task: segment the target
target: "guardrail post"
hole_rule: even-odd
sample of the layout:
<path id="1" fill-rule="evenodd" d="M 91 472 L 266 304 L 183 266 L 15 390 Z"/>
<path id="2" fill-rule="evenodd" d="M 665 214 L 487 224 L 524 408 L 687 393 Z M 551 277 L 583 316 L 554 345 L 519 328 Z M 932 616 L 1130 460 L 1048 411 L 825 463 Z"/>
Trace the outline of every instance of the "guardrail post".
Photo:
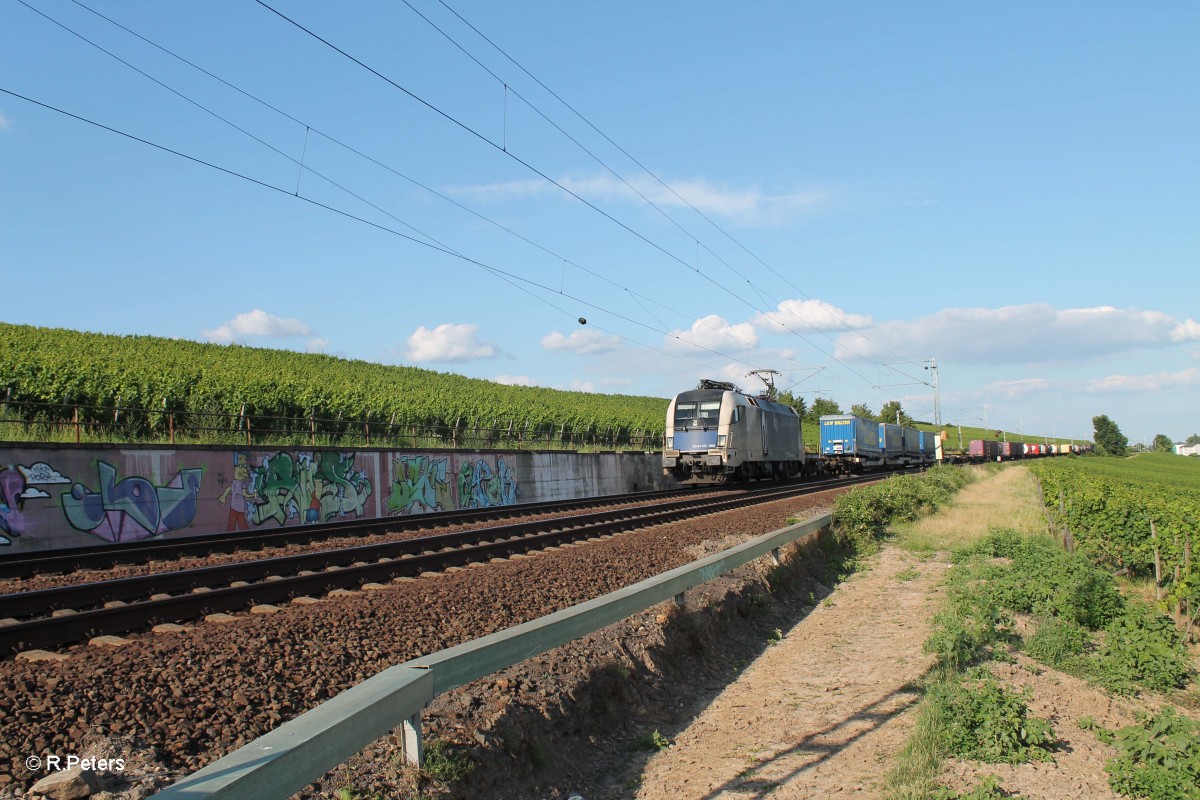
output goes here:
<path id="1" fill-rule="evenodd" d="M 406 764 L 419 768 L 423 765 L 423 746 L 421 728 L 421 712 L 417 711 L 414 715 L 405 720 L 402 725 L 402 733 L 401 746 L 403 758 Z"/>
<path id="2" fill-rule="evenodd" d="M 674 596 L 674 601 L 677 606 L 681 608 L 685 606 L 685 593 L 681 592 Z"/>
<path id="3" fill-rule="evenodd" d="M 777 547 L 771 550 L 771 557 L 774 565 L 778 566 L 782 565 L 781 555 L 781 551 L 779 547 Z"/>

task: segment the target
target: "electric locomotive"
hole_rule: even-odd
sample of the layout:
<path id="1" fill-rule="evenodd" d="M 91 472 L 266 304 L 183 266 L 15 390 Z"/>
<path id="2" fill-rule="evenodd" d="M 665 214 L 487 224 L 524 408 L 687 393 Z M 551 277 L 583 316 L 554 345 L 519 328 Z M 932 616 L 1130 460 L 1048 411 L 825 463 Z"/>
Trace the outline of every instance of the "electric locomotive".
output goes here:
<path id="1" fill-rule="evenodd" d="M 806 459 L 801 436 L 801 419 L 792 407 L 742 392 L 732 383 L 704 379 L 697 389 L 680 393 L 670 403 L 667 410 L 663 470 L 683 484 L 711 484 L 759 478 L 785 479 L 805 473 Z"/>

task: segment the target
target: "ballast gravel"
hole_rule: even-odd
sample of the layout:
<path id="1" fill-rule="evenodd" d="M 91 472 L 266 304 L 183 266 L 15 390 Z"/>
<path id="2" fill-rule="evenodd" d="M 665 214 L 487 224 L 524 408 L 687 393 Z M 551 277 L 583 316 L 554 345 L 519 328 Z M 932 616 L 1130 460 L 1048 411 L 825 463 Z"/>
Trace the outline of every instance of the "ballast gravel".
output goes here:
<path id="1" fill-rule="evenodd" d="M 838 489 L 625 533 L 511 560 L 495 562 L 305 604 L 290 604 L 271 614 L 238 613 L 235 625 L 199 624 L 179 632 L 130 634 L 129 642 L 118 648 L 72 646 L 65 661 L 28 661 L 10 658 L 0 662 L 0 793 L 27 788 L 44 775 L 25 768 L 29 755 L 72 754 L 97 736 L 132 737 L 155 751 L 160 762 L 179 776 L 195 770 L 389 666 L 527 621 L 615 590 L 694 560 L 695 548 L 713 539 L 746 538 L 782 527 L 789 516 L 809 516 L 830 505 Z"/>

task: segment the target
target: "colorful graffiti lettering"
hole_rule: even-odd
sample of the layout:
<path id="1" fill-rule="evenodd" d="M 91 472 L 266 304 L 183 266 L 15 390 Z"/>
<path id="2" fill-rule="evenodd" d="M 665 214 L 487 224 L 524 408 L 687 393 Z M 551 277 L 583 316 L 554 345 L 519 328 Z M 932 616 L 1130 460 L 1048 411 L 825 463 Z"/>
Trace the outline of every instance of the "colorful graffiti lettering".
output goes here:
<path id="1" fill-rule="evenodd" d="M 38 462 L 28 466 L 18 465 L 14 468 L 0 469 L 0 530 L 5 533 L 0 535 L 0 546 L 12 545 L 10 536 L 15 538 L 30 532 L 27 523 L 22 513 L 25 503 L 29 500 L 50 498 L 50 494 L 38 488 L 33 484 L 47 484 L 70 483 L 69 479 L 44 462 Z"/>
<path id="2" fill-rule="evenodd" d="M 463 509 L 489 507 L 516 504 L 520 490 L 510 468 L 501 457 L 497 457 L 494 470 L 485 460 L 465 461 L 461 464 L 458 479 L 458 506 Z"/>
<path id="3" fill-rule="evenodd" d="M 245 492 L 246 503 L 253 507 L 249 512 L 250 521 L 257 526 L 273 520 L 278 524 L 324 522 L 338 517 L 363 515 L 366 503 L 374 488 L 365 471 L 354 469 L 355 455 L 322 451 L 316 454 L 306 453 L 290 454 L 282 451 L 264 458 L 260 466 L 249 471 L 249 484 Z"/>
<path id="4" fill-rule="evenodd" d="M 17 537 L 27 532 L 26 524 L 21 512 L 24 504 L 25 480 L 22 474 L 14 470 L 5 469 L 0 472 L 0 530 L 13 537 Z M 0 545 L 10 545 L 11 541 L 8 536 L 0 535 Z"/>
<path id="5" fill-rule="evenodd" d="M 448 459 L 420 456 L 399 456 L 393 460 L 393 475 L 390 494 L 387 503 L 388 512 L 392 514 L 403 514 L 450 510 L 455 507 L 452 485 L 448 478 Z"/>
<path id="6" fill-rule="evenodd" d="M 73 483 L 70 490 L 60 497 L 69 524 L 78 530 L 91 533 L 109 542 L 141 540 L 162 532 L 182 529 L 191 523 L 196 514 L 203 469 L 199 468 L 180 469 L 165 485 L 157 486 L 144 477 L 130 476 L 118 481 L 116 467 L 99 460 L 97 467 L 99 490 L 94 492 L 80 482 Z"/>

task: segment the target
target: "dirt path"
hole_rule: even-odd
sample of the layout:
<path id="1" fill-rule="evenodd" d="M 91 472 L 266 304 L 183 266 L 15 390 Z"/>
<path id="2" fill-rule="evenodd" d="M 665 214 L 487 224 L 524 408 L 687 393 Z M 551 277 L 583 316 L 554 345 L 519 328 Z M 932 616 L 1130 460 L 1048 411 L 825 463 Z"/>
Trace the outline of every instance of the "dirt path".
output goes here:
<path id="1" fill-rule="evenodd" d="M 947 565 L 934 561 L 922 561 L 896 547 L 886 547 L 868 570 L 841 585 L 828 601 L 790 630 L 779 644 L 768 649 L 677 738 L 673 747 L 654 756 L 646 767 L 638 797 L 644 800 L 741 798 L 876 797 L 878 783 L 909 736 L 918 695 L 913 686 L 933 662 L 920 649 L 929 632 L 929 622 L 943 593 L 939 585 Z"/>

